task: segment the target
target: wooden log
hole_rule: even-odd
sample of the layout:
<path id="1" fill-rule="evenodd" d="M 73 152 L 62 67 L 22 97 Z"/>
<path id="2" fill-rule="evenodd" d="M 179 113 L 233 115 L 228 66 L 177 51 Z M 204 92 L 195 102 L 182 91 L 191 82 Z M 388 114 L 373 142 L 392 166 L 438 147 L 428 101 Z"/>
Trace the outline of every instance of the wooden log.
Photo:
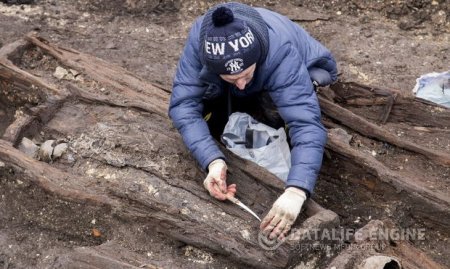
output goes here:
<path id="1" fill-rule="evenodd" d="M 386 105 L 383 111 L 383 113 L 380 118 L 380 120 L 381 124 L 385 124 L 387 121 L 389 117 L 392 110 L 392 108 L 394 104 L 397 97 L 397 96 L 398 95 L 394 94 L 388 97 Z"/>
<path id="2" fill-rule="evenodd" d="M 59 46 L 53 45 L 46 40 L 38 36 L 34 33 L 30 33 L 26 38 L 30 42 L 54 57 L 62 64 L 85 74 L 88 74 L 90 78 L 97 81 L 126 99 L 119 100 L 125 103 L 132 101 L 138 101 L 150 111 L 164 117 L 167 115 L 167 108 L 169 93 L 137 77 L 132 73 L 127 70 L 115 65 L 112 65 L 101 59 L 87 55 L 77 51 Z M 147 100 L 152 101 L 147 103 Z"/>
<path id="3" fill-rule="evenodd" d="M 404 191 L 406 196 L 403 200 L 411 206 L 415 214 L 424 216 L 434 223 L 444 228 L 450 220 L 450 197 L 444 192 L 437 190 L 431 190 L 426 186 L 424 181 L 412 175 L 406 177 L 390 169 L 370 155 L 362 153 L 357 150 L 352 148 L 341 136 L 344 131 L 335 129 L 330 131 L 326 147 L 336 153 L 345 157 L 346 161 L 353 162 L 363 170 L 375 176 L 380 181 L 389 185 L 398 192 Z M 437 214 L 441 218 L 434 218 Z M 410 198 L 410 203 L 405 200 Z"/>
<path id="4" fill-rule="evenodd" d="M 395 102 L 389 115 L 388 123 L 406 123 L 413 126 L 420 126 L 444 129 L 449 127 L 450 117 L 450 109 L 420 98 L 416 98 L 411 95 L 405 95 L 398 91 L 382 89 L 374 87 L 370 87 L 357 83 L 336 83 L 330 87 L 335 96 L 334 101 L 338 104 L 348 109 L 357 115 L 362 115 L 366 118 L 375 122 L 379 119 L 379 115 L 370 112 L 366 113 L 369 106 L 373 107 L 379 105 L 386 105 L 388 96 L 396 95 Z"/>
<path id="5" fill-rule="evenodd" d="M 60 108 L 65 99 L 66 98 L 50 98 L 43 104 L 32 108 L 27 111 L 25 111 L 16 118 L 14 122 L 10 124 L 3 135 L 2 139 L 11 142 L 15 146 L 19 145 L 21 137 L 32 136 L 36 136 L 36 130 L 40 129 L 39 125 L 43 125 L 49 121 L 54 113 Z"/>
<path id="6" fill-rule="evenodd" d="M 56 268 L 73 268 L 71 269 L 80 268 L 92 269 L 113 268 L 135 269 L 144 268 L 149 268 L 154 269 L 161 268 L 150 264 L 145 264 L 140 267 L 118 260 L 114 257 L 109 256 L 107 253 L 98 253 L 97 251 L 89 249 L 77 249 L 69 254 L 56 258 L 58 259 L 53 266 Z"/>
<path id="7" fill-rule="evenodd" d="M 32 45 L 24 40 L 18 40 L 18 41 L 5 45 L 0 50 L 0 79 L 20 88 L 33 89 L 33 92 L 39 96 L 41 100 L 47 99 L 47 95 L 62 96 L 66 95 L 65 89 L 58 89 L 51 84 L 21 69 L 14 64 L 12 60 L 13 59 L 17 60 L 23 51 L 31 47 Z"/>
<path id="8" fill-rule="evenodd" d="M 209 249 L 215 252 L 229 255 L 239 262 L 262 268 L 281 268 L 287 265 L 290 253 L 285 250 L 279 252 L 275 257 L 264 255 L 265 251 L 259 247 L 255 237 L 248 242 L 240 233 L 241 229 L 247 229 L 255 236 L 256 229 L 252 233 L 251 228 L 257 225 L 248 225 L 248 218 L 244 220 L 232 213 L 235 209 L 234 205 L 222 203 L 216 205 L 223 207 L 218 212 L 226 212 L 231 209 L 230 217 L 222 217 L 213 211 L 214 205 L 209 205 L 205 208 L 197 208 L 193 205 L 186 210 L 187 214 L 182 214 L 182 209 L 158 199 L 154 196 L 148 195 L 147 192 L 124 193 L 122 189 L 131 189 L 131 184 L 125 184 L 121 186 L 111 187 L 107 190 L 92 188 L 85 179 L 63 172 L 44 163 L 30 158 L 0 139 L 0 159 L 8 166 L 20 167 L 26 174 L 28 180 L 50 193 L 64 199 L 79 203 L 85 203 L 106 207 L 125 218 L 155 223 L 155 229 L 173 238 L 197 246 Z M 178 198 L 189 201 L 199 200 L 187 191 L 180 192 L 178 188 L 164 190 L 167 196 L 178 194 Z M 223 225 L 222 221 L 226 220 L 233 225 Z M 205 215 L 210 217 L 204 221 L 200 219 Z M 225 227 L 232 230 L 228 231 L 224 230 Z M 152 181 L 155 187 L 157 183 Z M 261 262 L 267 265 L 261 266 Z"/>
<path id="9" fill-rule="evenodd" d="M 29 125 L 33 123 L 35 121 L 35 117 L 29 115 L 23 114 L 16 118 L 14 122 L 8 126 L 8 127 L 3 135 L 2 139 L 10 142 L 16 145 L 17 141 L 18 141 L 19 137 L 23 137 L 21 135 L 25 129 L 27 129 Z"/>
<path id="10" fill-rule="evenodd" d="M 421 154 L 430 159 L 446 166 L 450 166 L 450 154 L 449 154 L 431 149 L 415 144 L 404 139 L 401 139 L 397 136 L 392 134 L 378 125 L 374 124 L 344 108 L 324 98 L 319 97 L 322 112 L 328 116 L 348 127 L 368 137 L 377 139 L 381 141 L 385 141 L 393 145 Z"/>

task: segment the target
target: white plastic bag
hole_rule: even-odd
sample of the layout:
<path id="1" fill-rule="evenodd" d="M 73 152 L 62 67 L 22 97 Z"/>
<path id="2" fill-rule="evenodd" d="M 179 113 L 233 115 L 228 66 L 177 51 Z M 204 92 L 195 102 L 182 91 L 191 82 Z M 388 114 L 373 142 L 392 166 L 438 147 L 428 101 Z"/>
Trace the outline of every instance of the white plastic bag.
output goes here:
<path id="1" fill-rule="evenodd" d="M 270 171 L 284 181 L 286 181 L 291 164 L 291 159 L 289 146 L 287 142 L 286 134 L 283 128 L 277 130 L 255 120 L 247 113 L 236 112 L 230 115 L 229 120 L 224 129 L 222 137 L 222 141 L 230 151 L 243 158 L 254 162 Z"/>
<path id="2" fill-rule="evenodd" d="M 416 80 L 416 84 L 413 90 L 413 92 L 417 97 L 428 100 L 433 102 L 450 108 L 450 71 L 446 72 L 440 73 L 433 73 L 427 74 L 422 76 Z"/>

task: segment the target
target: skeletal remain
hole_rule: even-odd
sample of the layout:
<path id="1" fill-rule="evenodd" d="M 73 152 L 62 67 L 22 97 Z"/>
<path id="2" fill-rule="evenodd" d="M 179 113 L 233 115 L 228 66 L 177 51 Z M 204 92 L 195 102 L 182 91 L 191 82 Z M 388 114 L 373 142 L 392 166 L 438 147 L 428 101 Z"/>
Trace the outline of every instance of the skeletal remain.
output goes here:
<path id="1" fill-rule="evenodd" d="M 22 152 L 26 154 L 28 156 L 36 159 L 38 155 L 39 147 L 34 142 L 29 139 L 25 137 L 24 137 L 19 145 L 18 149 Z"/>
<path id="2" fill-rule="evenodd" d="M 25 154 L 30 157 L 36 159 L 46 162 L 50 162 L 55 159 L 60 157 L 67 151 L 68 147 L 67 143 L 63 143 L 57 144 L 56 140 L 48 140 L 41 144 L 43 145 L 38 146 L 39 143 L 36 143 L 25 137 L 24 137 L 19 145 L 18 149 Z"/>
<path id="3" fill-rule="evenodd" d="M 53 150 L 55 145 L 56 140 L 46 140 L 41 146 L 39 150 L 39 160 L 47 162 L 50 162 L 52 159 Z"/>
<path id="4" fill-rule="evenodd" d="M 62 143 L 60 144 L 59 144 L 54 147 L 52 157 L 53 159 L 61 157 L 67 150 L 68 146 L 67 143 Z"/>

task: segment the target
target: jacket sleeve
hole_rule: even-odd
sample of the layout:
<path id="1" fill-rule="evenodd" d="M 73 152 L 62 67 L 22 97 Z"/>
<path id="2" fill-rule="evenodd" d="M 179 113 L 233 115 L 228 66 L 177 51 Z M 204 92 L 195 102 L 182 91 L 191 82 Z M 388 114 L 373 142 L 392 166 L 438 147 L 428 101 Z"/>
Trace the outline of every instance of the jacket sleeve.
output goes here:
<path id="1" fill-rule="evenodd" d="M 327 137 L 326 131 L 321 122 L 321 116 L 319 104 L 306 65 L 302 60 L 297 50 L 289 44 L 284 44 L 275 54 L 271 62 L 280 63 L 273 68 L 273 72 L 267 83 L 271 97 L 276 105 L 280 115 L 288 126 L 292 149 L 291 152 L 291 168 L 289 172 L 286 184 L 287 187 L 292 186 L 298 187 L 312 193 L 321 167 L 324 149 Z"/>
<path id="2" fill-rule="evenodd" d="M 202 116 L 203 107 L 202 98 L 207 87 L 199 78 L 202 67 L 199 57 L 199 32 L 201 21 L 197 20 L 190 31 L 188 39 L 178 64 L 176 73 L 174 79 L 172 92 L 169 107 L 169 116 L 180 133 L 186 146 L 205 171 L 210 162 L 218 158 L 226 159 L 223 154 L 212 137 L 205 121 Z"/>

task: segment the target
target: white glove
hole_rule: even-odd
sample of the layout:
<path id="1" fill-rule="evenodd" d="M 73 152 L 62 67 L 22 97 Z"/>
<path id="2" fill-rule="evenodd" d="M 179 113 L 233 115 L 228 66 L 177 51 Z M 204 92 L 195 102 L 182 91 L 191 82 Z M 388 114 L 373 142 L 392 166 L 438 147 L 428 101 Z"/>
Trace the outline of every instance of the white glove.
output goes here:
<path id="1" fill-rule="evenodd" d="M 261 231 L 267 236 L 268 235 L 269 239 L 273 239 L 277 236 L 280 240 L 288 233 L 292 225 L 295 221 L 300 212 L 303 204 L 306 199 L 306 195 L 304 191 L 300 189 L 293 187 L 288 187 L 282 195 L 276 200 L 271 209 L 267 215 L 262 221 L 260 227 Z"/>
<path id="2" fill-rule="evenodd" d="M 227 170 L 227 166 L 224 160 L 220 159 L 216 159 L 209 164 L 208 168 L 209 172 L 203 183 L 205 188 L 207 189 L 211 196 L 212 196 L 219 200 L 226 200 L 228 196 L 234 196 L 236 192 L 236 185 L 232 184 L 227 187 L 226 180 Z"/>

